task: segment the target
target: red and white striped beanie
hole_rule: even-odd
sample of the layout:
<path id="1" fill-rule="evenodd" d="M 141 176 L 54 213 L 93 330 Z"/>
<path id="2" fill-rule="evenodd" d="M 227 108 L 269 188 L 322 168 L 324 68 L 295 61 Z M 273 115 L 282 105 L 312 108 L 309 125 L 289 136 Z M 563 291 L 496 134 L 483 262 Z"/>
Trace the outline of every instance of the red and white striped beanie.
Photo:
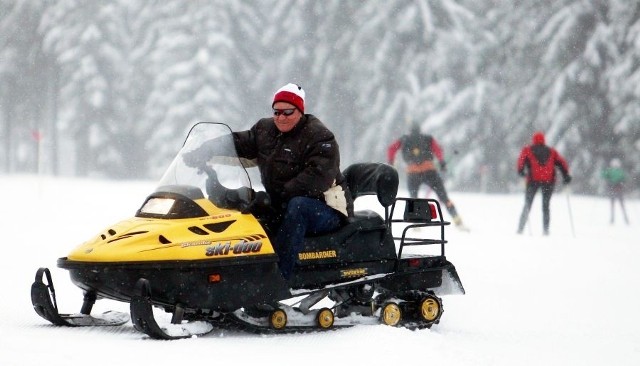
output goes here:
<path id="1" fill-rule="evenodd" d="M 295 84 L 289 83 L 277 90 L 274 96 L 272 106 L 277 102 L 285 102 L 289 103 L 293 105 L 302 113 L 304 113 L 304 107 L 305 93 L 303 89 L 299 86 Z"/>

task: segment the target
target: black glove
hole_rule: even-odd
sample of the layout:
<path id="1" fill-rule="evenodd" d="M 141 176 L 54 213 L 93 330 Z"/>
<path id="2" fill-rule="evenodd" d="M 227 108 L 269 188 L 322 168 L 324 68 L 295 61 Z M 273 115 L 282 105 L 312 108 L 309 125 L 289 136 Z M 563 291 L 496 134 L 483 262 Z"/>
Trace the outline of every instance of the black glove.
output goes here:
<path id="1" fill-rule="evenodd" d="M 234 141 L 231 135 L 224 135 L 204 142 L 201 146 L 193 150 L 183 154 L 183 159 L 186 165 L 196 168 L 203 168 L 211 158 L 215 156 L 229 156 L 231 157 L 236 156 Z"/>
<path id="2" fill-rule="evenodd" d="M 205 166 L 207 162 L 211 157 L 210 153 L 202 147 L 193 150 L 183 154 L 183 160 L 186 165 L 192 167 L 197 168 Z"/>
<path id="3" fill-rule="evenodd" d="M 447 171 L 447 166 L 446 161 L 442 160 L 444 161 L 440 161 L 440 171 L 444 173 L 448 172 Z"/>
<path id="4" fill-rule="evenodd" d="M 563 182 L 565 185 L 570 183 L 572 179 L 573 178 L 569 175 L 565 175 L 563 181 Z"/>
<path id="5" fill-rule="evenodd" d="M 519 170 L 518 173 L 518 175 L 522 176 L 520 177 L 525 177 L 525 175 L 526 175 L 524 170 Z"/>
<path id="6" fill-rule="evenodd" d="M 268 206 L 271 204 L 271 200 L 269 195 L 267 192 L 261 191 L 257 191 L 256 193 L 255 191 L 254 201 L 255 201 L 257 205 L 264 206 Z"/>

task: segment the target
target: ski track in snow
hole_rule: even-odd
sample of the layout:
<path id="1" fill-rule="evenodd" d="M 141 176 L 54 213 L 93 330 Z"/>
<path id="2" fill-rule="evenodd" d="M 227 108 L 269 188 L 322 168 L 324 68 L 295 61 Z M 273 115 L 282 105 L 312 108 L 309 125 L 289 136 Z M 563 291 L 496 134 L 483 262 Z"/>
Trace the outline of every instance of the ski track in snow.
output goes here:
<path id="1" fill-rule="evenodd" d="M 522 194 L 487 195 L 455 192 L 450 193 L 471 233 L 461 232 L 452 227 L 447 229 L 447 258 L 456 266 L 467 295 L 443 296 L 444 313 L 440 323 L 432 328 L 416 331 L 379 325 L 365 325 L 325 332 L 276 335 L 259 335 L 238 331 L 216 330 L 203 337 L 173 341 L 155 341 L 134 330 L 130 322 L 121 327 L 99 328 L 60 328 L 49 324 L 32 310 L 29 293 L 37 267 L 44 266 L 51 268 L 60 312 L 77 313 L 82 303 L 82 292 L 70 282 L 66 271 L 56 268 L 56 260 L 109 225 L 135 214 L 138 207 L 155 186 L 154 182 L 117 182 L 24 176 L 0 176 L 0 183 L 6 195 L 1 212 L 5 252 L 0 279 L 5 299 L 0 306 L 0 365 L 47 365 L 182 364 L 192 362 L 258 362 L 265 364 L 300 362 L 306 365 L 321 365 L 350 362 L 373 365 L 430 363 L 455 365 L 640 365 L 640 200 L 628 200 L 627 207 L 632 226 L 609 225 L 609 203 L 605 198 L 578 196 L 557 192 L 552 199 L 551 236 L 541 236 L 540 197 L 536 197 L 524 235 L 515 235 L 515 229 L 524 198 Z M 94 312 L 110 310 L 128 311 L 128 304 L 102 300 L 95 303 Z M 358 200 L 357 208 L 379 209 L 368 196 Z M 570 227 L 569 205 L 575 229 L 575 238 Z"/>

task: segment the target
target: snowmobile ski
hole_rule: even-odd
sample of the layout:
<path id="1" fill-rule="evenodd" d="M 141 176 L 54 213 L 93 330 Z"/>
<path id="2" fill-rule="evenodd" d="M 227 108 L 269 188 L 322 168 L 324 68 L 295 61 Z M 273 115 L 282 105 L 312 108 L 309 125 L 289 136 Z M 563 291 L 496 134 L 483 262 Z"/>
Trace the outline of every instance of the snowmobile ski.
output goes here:
<path id="1" fill-rule="evenodd" d="M 91 294 L 85 294 L 85 300 L 81 312 L 76 314 L 60 314 L 58 310 L 56 297 L 51 274 L 49 268 L 41 268 L 37 271 L 35 280 L 31 288 L 31 294 L 32 304 L 36 313 L 53 324 L 60 326 L 117 326 L 122 325 L 129 321 L 129 314 L 115 311 L 108 311 L 96 316 L 90 315 L 91 307 L 95 301 L 95 297 Z M 42 277 L 46 277 L 47 284 L 45 284 Z"/>
<path id="2" fill-rule="evenodd" d="M 130 305 L 131 319 L 135 329 L 146 334 L 153 339 L 169 340 L 196 337 L 209 333 L 213 330 L 213 325 L 207 322 L 201 321 L 190 323 L 183 323 L 181 317 L 176 316 L 179 312 L 174 313 L 174 317 L 171 325 L 162 327 L 157 322 L 153 314 L 153 307 L 150 300 L 151 294 L 149 281 L 141 277 L 136 284 L 136 293 L 132 298 Z"/>

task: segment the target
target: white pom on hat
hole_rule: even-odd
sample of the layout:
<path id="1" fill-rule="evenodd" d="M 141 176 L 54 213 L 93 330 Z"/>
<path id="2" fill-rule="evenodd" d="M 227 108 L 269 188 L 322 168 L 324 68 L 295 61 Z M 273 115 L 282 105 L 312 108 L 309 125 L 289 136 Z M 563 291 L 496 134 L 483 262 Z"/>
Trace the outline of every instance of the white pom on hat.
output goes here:
<path id="1" fill-rule="evenodd" d="M 304 113 L 304 109 L 305 93 L 303 89 L 299 86 L 293 83 L 289 83 L 277 90 L 275 94 L 273 99 L 272 106 L 277 102 L 286 102 L 291 104 L 295 106 L 300 112 Z"/>

